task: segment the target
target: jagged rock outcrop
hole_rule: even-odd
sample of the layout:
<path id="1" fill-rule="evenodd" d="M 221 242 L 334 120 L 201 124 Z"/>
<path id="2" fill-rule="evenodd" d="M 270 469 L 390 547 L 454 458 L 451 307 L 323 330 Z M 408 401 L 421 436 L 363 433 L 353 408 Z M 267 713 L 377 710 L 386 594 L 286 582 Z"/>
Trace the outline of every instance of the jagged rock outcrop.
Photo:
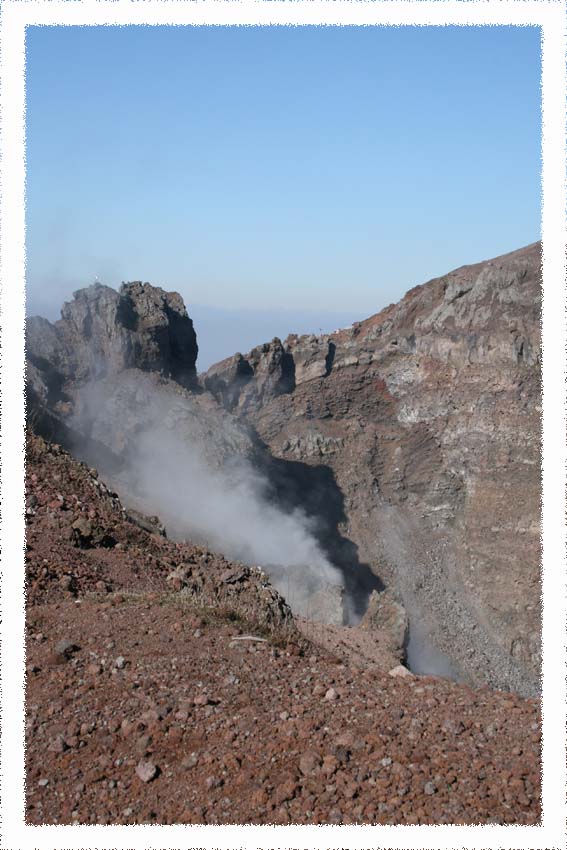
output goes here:
<path id="1" fill-rule="evenodd" d="M 204 375 L 204 386 L 230 410 L 249 412 L 257 411 L 269 398 L 292 392 L 299 386 L 314 379 L 328 376 L 334 362 L 335 344 L 326 337 L 319 338 L 313 335 L 305 337 L 291 335 L 283 345 L 279 338 L 274 338 L 271 343 L 266 343 L 253 349 L 245 358 L 240 352 L 212 366 Z"/>
<path id="2" fill-rule="evenodd" d="M 234 456 L 250 457 L 255 450 L 246 428 L 222 409 L 210 395 L 198 392 L 195 367 L 198 350 L 194 328 L 180 295 L 143 283 L 123 284 L 119 292 L 98 283 L 74 293 L 74 300 L 63 305 L 60 320 L 52 324 L 41 316 L 28 319 L 26 330 L 28 402 L 61 424 L 67 443 L 83 450 L 87 439 L 92 462 L 108 468 L 110 461 L 118 462 L 146 430 L 159 426 L 162 432 L 175 434 L 178 440 L 199 444 L 211 465 L 219 466 Z"/>
<path id="3" fill-rule="evenodd" d="M 28 359 L 28 387 L 39 402 L 65 406 L 71 401 L 73 386 L 120 373 L 131 368 L 160 373 L 189 388 L 196 386 L 196 371 L 195 366 L 198 350 L 195 331 L 179 294 L 138 282 L 122 284 L 119 292 L 98 283 L 74 293 L 73 300 L 63 305 L 60 320 L 53 324 L 41 317 L 28 318 L 26 325 L 26 340 Z"/>
<path id="4" fill-rule="evenodd" d="M 271 342 L 254 348 L 245 358 L 239 353 L 210 368 L 204 378 L 204 386 L 230 410 L 237 408 L 245 410 L 261 407 L 263 401 L 280 394 L 293 391 L 296 385 L 295 362 L 277 337 Z"/>
<path id="5" fill-rule="evenodd" d="M 540 666 L 539 537 L 540 473 L 540 243 L 493 260 L 465 267 L 411 290 L 401 302 L 354 326 L 322 337 L 290 337 L 283 343 L 277 340 L 212 367 L 204 377 L 204 385 L 231 410 L 252 423 L 275 456 L 286 460 L 331 468 L 345 498 L 344 534 L 350 539 L 440 652 L 447 655 L 465 678 L 527 693 L 537 692 Z"/>

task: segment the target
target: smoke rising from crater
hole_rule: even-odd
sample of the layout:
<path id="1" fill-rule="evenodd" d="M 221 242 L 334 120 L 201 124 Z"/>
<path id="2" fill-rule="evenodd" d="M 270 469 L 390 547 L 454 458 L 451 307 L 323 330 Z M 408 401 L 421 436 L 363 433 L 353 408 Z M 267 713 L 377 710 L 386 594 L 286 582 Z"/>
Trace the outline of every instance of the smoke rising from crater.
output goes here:
<path id="1" fill-rule="evenodd" d="M 234 560 L 263 568 L 297 614 L 342 623 L 342 574 L 329 561 L 315 537 L 313 520 L 300 509 L 285 510 L 278 504 L 267 476 L 234 445 L 243 434 L 217 420 L 203 424 L 203 410 L 197 410 L 200 401 L 152 385 L 151 379 L 139 373 L 131 376 L 131 385 L 124 384 L 112 395 L 103 383 L 93 383 L 82 392 L 80 412 L 75 422 L 79 430 L 120 451 L 123 466 L 110 482 L 126 503 L 148 514 L 157 514 L 165 524 L 169 536 L 201 544 Z"/>
<path id="2" fill-rule="evenodd" d="M 161 515 L 172 534 L 200 541 L 230 557 L 254 565 L 258 564 L 268 569 L 274 578 L 282 578 L 287 568 L 303 568 L 306 591 L 313 591 L 320 582 L 340 584 L 340 575 L 328 562 L 315 539 L 307 516 L 299 510 L 286 514 L 270 501 L 268 481 L 245 460 L 235 459 L 220 469 L 209 468 L 197 445 L 188 445 L 169 433 L 153 428 L 138 436 L 136 448 L 129 464 L 136 492 Z"/>

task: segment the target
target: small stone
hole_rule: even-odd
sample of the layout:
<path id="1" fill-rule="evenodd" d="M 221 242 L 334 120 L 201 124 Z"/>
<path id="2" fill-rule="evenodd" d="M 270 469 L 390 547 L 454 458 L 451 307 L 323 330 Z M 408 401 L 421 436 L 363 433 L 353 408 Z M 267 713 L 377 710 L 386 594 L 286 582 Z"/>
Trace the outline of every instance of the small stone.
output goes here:
<path id="1" fill-rule="evenodd" d="M 38 781 L 38 785 L 41 787 L 44 787 L 48 785 L 49 784 L 49 780 L 45 778 L 43 778 Z"/>
<path id="2" fill-rule="evenodd" d="M 350 800 L 357 796 L 358 792 L 358 786 L 353 782 L 349 782 L 344 786 L 342 790 L 342 794 L 345 799 Z"/>
<path id="3" fill-rule="evenodd" d="M 123 669 L 127 663 L 125 658 L 121 655 L 116 658 L 115 662 L 115 667 L 119 669 Z"/>
<path id="4" fill-rule="evenodd" d="M 49 750 L 56 753 L 62 753 L 68 748 L 63 735 L 59 734 L 54 737 L 50 742 L 49 746 Z"/>
<path id="5" fill-rule="evenodd" d="M 430 781 L 424 784 L 424 793 L 429 796 L 433 795 L 437 792 L 437 788 L 435 784 Z"/>
<path id="6" fill-rule="evenodd" d="M 459 735 L 464 731 L 465 727 L 462 722 L 451 717 L 446 717 L 442 723 L 442 728 L 446 731 L 453 735 Z"/>
<path id="7" fill-rule="evenodd" d="M 174 714 L 174 718 L 181 723 L 185 723 L 188 719 L 189 715 L 189 713 L 187 709 L 180 709 Z"/>
<path id="8" fill-rule="evenodd" d="M 92 537 L 92 526 L 91 522 L 83 517 L 79 517 L 78 519 L 73 522 L 71 527 L 76 534 L 79 539 L 87 541 Z"/>
<path id="9" fill-rule="evenodd" d="M 148 748 L 151 742 L 151 737 L 148 735 L 143 735 L 138 738 L 135 745 L 137 753 L 144 754 Z"/>
<path id="10" fill-rule="evenodd" d="M 125 718 L 121 721 L 120 728 L 121 733 L 124 737 L 128 737 L 132 732 L 134 728 L 134 724 L 129 718 Z"/>
<path id="11" fill-rule="evenodd" d="M 323 764 L 322 769 L 324 774 L 329 777 L 333 775 L 337 770 L 339 766 L 339 761 L 335 756 L 331 755 L 327 755 L 323 760 Z"/>
<path id="12" fill-rule="evenodd" d="M 312 775 L 318 772 L 321 766 L 322 762 L 320 755 L 317 752 L 309 750 L 302 754 L 299 763 L 299 768 L 302 774 L 306 776 Z"/>
<path id="13" fill-rule="evenodd" d="M 273 798 L 276 805 L 280 805 L 285 802 L 293 799 L 296 795 L 300 787 L 296 781 L 292 779 L 288 779 L 276 787 Z"/>
<path id="14" fill-rule="evenodd" d="M 141 722 L 145 724 L 149 729 L 152 729 L 158 725 L 160 721 L 161 717 L 159 712 L 154 709 L 149 709 L 141 714 L 140 718 Z"/>
<path id="15" fill-rule="evenodd" d="M 403 665 L 399 665 L 389 670 L 389 675 L 395 678 L 413 678 L 413 674 Z"/>
<path id="16" fill-rule="evenodd" d="M 75 652 L 80 648 L 72 640 L 64 639 L 57 642 L 55 646 L 55 653 L 68 659 Z"/>
<path id="17" fill-rule="evenodd" d="M 324 699 L 328 701 L 333 701 L 338 699 L 338 694 L 337 692 L 334 688 L 330 688 L 326 691 Z"/>
<path id="18" fill-rule="evenodd" d="M 199 758 L 198 754 L 195 752 L 193 752 L 188 755 L 184 757 L 181 763 L 182 767 L 186 769 L 190 769 L 194 767 L 198 764 Z"/>
<path id="19" fill-rule="evenodd" d="M 142 782 L 148 783 L 156 777 L 158 773 L 158 768 L 151 761 L 141 760 L 136 767 L 136 773 Z"/>

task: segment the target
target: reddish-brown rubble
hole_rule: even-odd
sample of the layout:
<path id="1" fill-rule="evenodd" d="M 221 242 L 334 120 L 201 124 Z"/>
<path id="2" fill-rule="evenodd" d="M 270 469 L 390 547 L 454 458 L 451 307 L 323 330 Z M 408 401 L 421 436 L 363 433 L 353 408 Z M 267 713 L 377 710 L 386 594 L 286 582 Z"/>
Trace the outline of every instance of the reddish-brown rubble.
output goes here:
<path id="1" fill-rule="evenodd" d="M 96 475 L 55 446 L 33 436 L 28 441 L 27 480 L 27 558 L 26 817 L 29 823 L 507 823 L 534 824 L 540 819 L 539 790 L 540 723 L 537 700 L 426 677 L 393 678 L 360 655 L 332 652 L 307 641 L 295 628 L 285 604 L 261 575 L 189 544 L 176 544 L 131 522 L 119 501 L 100 484 Z M 72 530 L 78 519 L 86 521 L 77 537 Z"/>

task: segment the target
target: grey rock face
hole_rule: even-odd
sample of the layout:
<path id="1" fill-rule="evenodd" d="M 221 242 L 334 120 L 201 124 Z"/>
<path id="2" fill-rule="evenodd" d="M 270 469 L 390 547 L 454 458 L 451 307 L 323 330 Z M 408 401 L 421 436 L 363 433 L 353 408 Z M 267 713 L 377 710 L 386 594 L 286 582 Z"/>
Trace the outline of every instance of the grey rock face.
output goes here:
<path id="1" fill-rule="evenodd" d="M 136 369 L 130 369 L 94 382 L 86 383 L 76 390 L 74 413 L 71 422 L 78 431 L 110 449 L 117 456 L 123 455 L 136 445 L 143 433 L 157 432 L 163 441 L 169 434 L 177 443 L 197 446 L 212 467 L 221 467 L 232 457 L 252 457 L 255 450 L 246 428 L 216 404 L 208 394 L 193 394 L 174 382 L 155 373 L 146 373 Z"/>
<path id="2" fill-rule="evenodd" d="M 278 338 L 255 348 L 245 356 L 239 353 L 211 367 L 205 374 L 203 379 L 205 387 L 228 409 L 245 413 L 259 410 L 269 399 L 292 392 L 299 386 L 316 378 L 323 378 L 331 371 L 336 347 L 329 338 L 312 336 L 302 337 L 291 335 L 284 343 Z"/>
<path id="3" fill-rule="evenodd" d="M 196 385 L 195 365 L 198 351 L 195 331 L 180 296 L 140 282 L 124 284 L 118 292 L 99 283 L 75 292 L 73 300 L 63 306 L 60 320 L 52 324 L 43 318 L 35 317 L 29 319 L 26 328 L 26 341 L 28 361 L 28 385 L 39 399 L 54 404 L 67 402 L 72 394 L 72 386 L 114 375 L 131 368 L 159 373 L 190 389 Z"/>
<path id="4" fill-rule="evenodd" d="M 222 403 L 230 410 L 237 408 L 243 410 L 257 408 L 267 399 L 292 391 L 295 387 L 295 364 L 279 338 L 274 338 L 271 343 L 266 343 L 253 349 L 245 358 L 240 353 L 209 369 L 204 378 L 205 387 Z"/>

